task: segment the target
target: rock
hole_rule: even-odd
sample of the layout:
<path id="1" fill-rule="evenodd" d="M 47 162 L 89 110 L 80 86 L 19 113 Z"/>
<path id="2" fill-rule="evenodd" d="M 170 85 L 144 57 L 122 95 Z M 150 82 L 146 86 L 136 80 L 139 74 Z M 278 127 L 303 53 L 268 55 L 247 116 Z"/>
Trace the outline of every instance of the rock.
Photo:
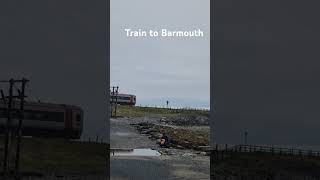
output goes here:
<path id="1" fill-rule="evenodd" d="M 200 152 L 200 155 L 206 156 L 208 154 L 205 152 Z"/>
<path id="2" fill-rule="evenodd" d="M 161 133 L 157 133 L 153 135 L 157 138 L 161 138 L 162 136 L 162 134 Z"/>
<path id="3" fill-rule="evenodd" d="M 190 157 L 195 155 L 191 153 L 190 153 L 186 153 L 181 156 L 186 157 Z"/>
<path id="4" fill-rule="evenodd" d="M 167 151 L 169 152 L 166 154 L 171 155 L 176 155 L 176 153 L 171 151 Z"/>
<path id="5" fill-rule="evenodd" d="M 179 149 L 184 149 L 184 147 L 180 145 L 176 145 L 176 148 Z"/>

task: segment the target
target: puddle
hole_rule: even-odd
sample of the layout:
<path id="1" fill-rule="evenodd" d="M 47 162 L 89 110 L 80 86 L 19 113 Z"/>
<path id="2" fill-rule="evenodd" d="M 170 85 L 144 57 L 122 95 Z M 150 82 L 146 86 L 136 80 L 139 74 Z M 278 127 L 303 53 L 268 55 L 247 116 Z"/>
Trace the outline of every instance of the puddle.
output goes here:
<path id="1" fill-rule="evenodd" d="M 111 149 L 110 152 L 112 156 L 159 156 L 162 154 L 157 151 L 152 149 Z"/>
<path id="2" fill-rule="evenodd" d="M 131 136 L 132 134 L 133 133 L 121 132 L 118 132 L 114 133 L 115 135 L 120 136 Z"/>

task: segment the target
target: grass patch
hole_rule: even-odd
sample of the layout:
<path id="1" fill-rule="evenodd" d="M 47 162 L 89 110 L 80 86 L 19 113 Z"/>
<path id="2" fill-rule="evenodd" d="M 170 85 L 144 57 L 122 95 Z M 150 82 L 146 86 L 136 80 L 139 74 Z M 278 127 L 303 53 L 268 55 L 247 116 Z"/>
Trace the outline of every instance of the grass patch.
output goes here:
<path id="1" fill-rule="evenodd" d="M 169 117 L 188 116 L 202 116 L 209 117 L 209 111 L 199 110 L 179 109 L 160 108 L 150 107 L 129 106 L 124 106 L 118 105 L 117 108 L 117 116 L 122 117 L 142 117 L 146 116 L 151 117 L 160 117 L 164 116 Z"/>
<path id="2" fill-rule="evenodd" d="M 21 149 L 21 163 L 20 167 L 22 172 L 28 172 L 37 173 L 45 175 L 49 174 L 76 175 L 83 175 L 106 174 L 109 164 L 107 153 L 108 148 L 109 148 L 107 144 L 99 144 L 89 143 L 71 142 L 65 139 L 55 138 L 26 138 L 22 140 Z M 0 159 L 3 159 L 3 151 L 1 151 Z M 1 145 L 3 148 L 3 140 Z"/>

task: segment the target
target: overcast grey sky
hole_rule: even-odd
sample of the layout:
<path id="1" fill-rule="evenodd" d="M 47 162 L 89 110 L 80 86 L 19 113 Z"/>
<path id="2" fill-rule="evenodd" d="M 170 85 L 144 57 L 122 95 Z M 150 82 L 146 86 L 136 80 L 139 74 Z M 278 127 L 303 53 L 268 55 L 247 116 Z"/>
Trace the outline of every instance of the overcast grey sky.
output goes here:
<path id="1" fill-rule="evenodd" d="M 209 66 L 210 62 L 210 32 L 210 21 L 209 0 L 164 0 L 160 1 L 152 0 L 111 0 L 111 67 L 110 71 L 111 77 L 111 85 L 119 85 L 121 93 L 129 93 L 137 95 L 137 104 L 150 105 L 164 105 L 167 98 L 172 106 L 195 107 L 209 107 L 210 89 L 210 70 Z M 148 37 L 132 38 L 126 37 L 125 28 L 136 29 L 143 29 L 147 30 L 151 29 L 158 30 L 165 28 L 169 30 L 188 30 L 201 29 L 204 33 L 204 37 L 185 38 L 164 38 L 152 39 Z"/>

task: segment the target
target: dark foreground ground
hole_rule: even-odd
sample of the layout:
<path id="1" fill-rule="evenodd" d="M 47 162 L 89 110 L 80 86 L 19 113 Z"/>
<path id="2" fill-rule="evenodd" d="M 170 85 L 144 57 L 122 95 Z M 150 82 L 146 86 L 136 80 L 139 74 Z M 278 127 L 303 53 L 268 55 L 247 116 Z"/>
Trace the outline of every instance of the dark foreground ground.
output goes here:
<path id="1" fill-rule="evenodd" d="M 36 178 L 44 178 L 48 176 L 64 178 L 62 177 L 72 177 L 75 179 L 103 179 L 108 176 L 109 163 L 107 154 L 108 145 L 99 143 L 77 142 L 73 142 L 65 139 L 55 138 L 25 138 L 22 140 L 21 151 L 21 173 L 25 176 Z M 0 159 L 3 160 L 3 139 L 2 137 L 0 147 Z M 11 170 L 14 163 L 11 160 Z M 14 154 L 14 150 L 11 150 L 12 154 Z M 1 161 L 1 171 L 3 164 Z"/>
<path id="2" fill-rule="evenodd" d="M 211 179 L 221 180 L 228 179 L 235 180 L 240 179 L 265 180 L 269 179 L 270 180 L 305 180 L 320 180 L 320 159 L 314 158 L 303 157 L 286 155 L 273 155 L 269 153 L 241 153 L 239 154 L 235 154 L 222 160 L 215 160 L 211 157 Z"/>

